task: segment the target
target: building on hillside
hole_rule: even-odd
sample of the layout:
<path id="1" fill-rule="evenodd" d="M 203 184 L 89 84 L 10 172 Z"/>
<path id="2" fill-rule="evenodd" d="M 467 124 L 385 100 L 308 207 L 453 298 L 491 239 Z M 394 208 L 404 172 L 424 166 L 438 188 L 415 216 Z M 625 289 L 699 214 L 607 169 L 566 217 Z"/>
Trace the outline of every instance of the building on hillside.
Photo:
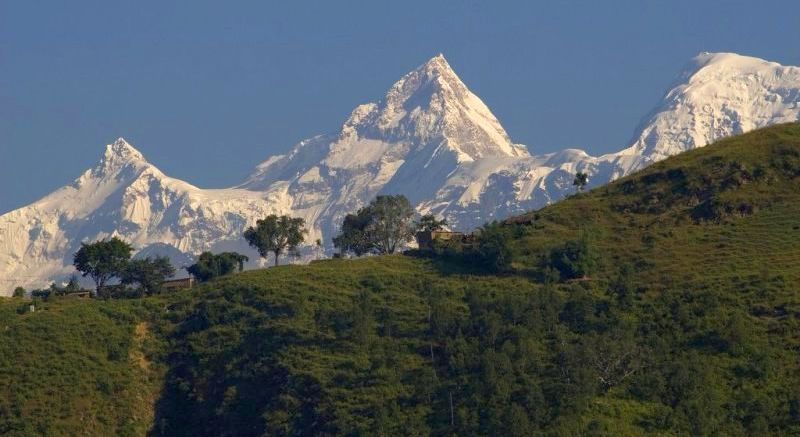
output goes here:
<path id="1" fill-rule="evenodd" d="M 87 298 L 91 298 L 92 296 L 92 291 L 88 290 L 82 290 L 80 291 L 74 292 L 70 292 L 64 295 L 65 297 L 70 298 L 80 298 L 82 299 Z"/>
<path id="2" fill-rule="evenodd" d="M 189 277 L 187 278 L 175 279 L 163 281 L 161 285 L 164 290 L 189 289 L 193 287 L 195 281 L 193 277 Z"/>
<path id="3" fill-rule="evenodd" d="M 536 214 L 528 214 L 522 215 L 509 218 L 503 221 L 503 224 L 510 225 L 530 225 L 534 223 L 536 219 Z"/>
<path id="4" fill-rule="evenodd" d="M 434 241 L 464 240 L 466 234 L 459 232 L 438 230 L 436 231 L 423 231 L 415 233 L 419 249 L 423 250 L 426 249 L 433 249 Z"/>

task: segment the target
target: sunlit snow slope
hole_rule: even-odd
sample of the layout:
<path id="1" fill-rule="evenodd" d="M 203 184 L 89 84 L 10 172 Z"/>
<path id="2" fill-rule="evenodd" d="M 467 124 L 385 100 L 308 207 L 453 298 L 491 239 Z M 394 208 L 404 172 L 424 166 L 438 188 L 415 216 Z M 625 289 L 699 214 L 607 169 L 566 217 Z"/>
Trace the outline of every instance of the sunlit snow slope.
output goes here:
<path id="1" fill-rule="evenodd" d="M 208 191 L 164 175 L 122 138 L 108 147 L 100 163 L 71 184 L 30 205 L 0 216 L 0 293 L 9 293 L 14 285 L 40 286 L 71 273 L 71 257 L 81 242 L 118 234 L 146 253 L 197 254 L 204 250 L 247 250 L 241 238 L 242 230 L 270 212 L 306 218 L 310 230 L 308 242 L 321 237 L 328 247 L 345 214 L 358 209 L 379 193 L 406 194 L 421 213 L 430 212 L 446 217 L 453 227 L 464 230 L 559 200 L 572 191 L 573 174 L 578 170 L 590 173 L 590 186 L 599 185 L 682 151 L 705 145 L 722 137 L 800 118 L 800 69 L 735 54 L 702 54 L 696 57 L 637 130 L 629 147 L 617 153 L 592 158 L 582 150 L 569 149 L 547 155 L 531 155 L 525 146 L 514 144 L 489 108 L 465 86 L 441 54 L 398 80 L 380 101 L 356 107 L 339 132 L 303 140 L 284 155 L 269 158 L 261 164 L 238 187 Z"/>

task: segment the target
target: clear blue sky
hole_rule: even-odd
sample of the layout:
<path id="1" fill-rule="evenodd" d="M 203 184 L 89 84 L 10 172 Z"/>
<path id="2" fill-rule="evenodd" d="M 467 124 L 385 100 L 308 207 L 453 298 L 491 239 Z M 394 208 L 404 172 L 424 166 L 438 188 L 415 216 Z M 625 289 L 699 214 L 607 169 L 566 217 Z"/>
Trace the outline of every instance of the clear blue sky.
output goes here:
<path id="1" fill-rule="evenodd" d="M 216 1 L 56 1 L 4 0 L 0 2 L 0 213 L 22 206 L 71 181 L 98 159 L 104 145 L 123 135 L 168 174 L 206 188 L 237 184 L 257 163 L 307 137 L 336 130 L 357 104 L 376 100 L 405 73 L 442 51 L 463 80 L 491 107 L 513 139 L 537 153 L 578 146 L 597 154 L 625 147 L 640 119 L 650 110 L 685 63 L 700 51 L 733 51 L 800 66 L 800 1 L 515 1 L 320 1 L 316 2 Z"/>

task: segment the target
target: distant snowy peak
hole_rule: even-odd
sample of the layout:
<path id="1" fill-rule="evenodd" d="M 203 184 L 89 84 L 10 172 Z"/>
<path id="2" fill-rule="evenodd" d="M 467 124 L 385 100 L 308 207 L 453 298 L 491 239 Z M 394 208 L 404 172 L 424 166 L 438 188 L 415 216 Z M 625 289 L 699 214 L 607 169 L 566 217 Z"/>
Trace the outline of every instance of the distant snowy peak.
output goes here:
<path id="1" fill-rule="evenodd" d="M 201 251 L 238 251 L 260 259 L 241 238 L 244 229 L 269 214 L 287 214 L 305 219 L 309 231 L 307 242 L 320 238 L 329 249 L 332 236 L 339 232 L 343 217 L 382 193 L 406 195 L 420 213 L 433 213 L 446 218 L 454 229 L 467 231 L 485 223 L 542 207 L 576 191 L 573 182 L 575 171 L 588 172 L 592 188 L 633 172 L 663 158 L 710 143 L 724 137 L 776 123 L 798 120 L 800 101 L 800 68 L 783 66 L 759 59 L 724 53 L 703 53 L 693 59 L 651 114 L 646 117 L 626 150 L 595 157 L 575 148 L 532 157 L 524 146 L 514 144 L 486 105 L 468 89 L 440 54 L 398 80 L 380 101 L 355 107 L 339 131 L 301 141 L 285 154 L 267 159 L 238 187 L 223 189 L 202 189 L 164 174 L 122 137 L 107 147 L 99 162 L 72 183 L 27 206 L 0 216 L 0 278 L 25 286 L 42 286 L 73 273 L 71 258 L 82 242 L 116 235 L 132 243 L 144 255 L 169 254 L 179 266 Z M 318 247 L 304 249 L 319 257 Z"/>
<path id="2" fill-rule="evenodd" d="M 53 279 L 61 279 L 73 272 L 72 256 L 82 243 L 116 235 L 131 243 L 136 250 L 143 250 L 145 254 L 197 254 L 205 250 L 234 250 L 246 253 L 254 260 L 258 259 L 241 240 L 242 231 L 257 219 L 275 213 L 287 213 L 291 201 L 281 194 L 232 189 L 203 190 L 183 181 L 169 177 L 147 161 L 141 153 L 122 138 L 108 146 L 97 164 L 82 174 L 70 184 L 29 205 L 0 216 L 0 278 L 25 286 L 43 286 Z M 179 263 L 186 256 L 173 257 Z M 310 238 L 318 238 L 312 231 Z"/>
<path id="3" fill-rule="evenodd" d="M 120 137 L 114 143 L 107 145 L 103 158 L 106 161 L 114 160 L 129 161 L 137 160 L 141 161 L 145 160 L 144 155 L 128 142 L 124 138 Z"/>
<path id="4" fill-rule="evenodd" d="M 454 170 L 457 165 L 491 157 L 507 157 L 518 158 L 530 156 L 525 146 L 513 144 L 500 123 L 484 103 L 466 87 L 441 53 L 404 76 L 392 86 L 381 100 L 356 107 L 337 133 L 310 138 L 299 143 L 287 154 L 271 158 L 259 165 L 240 187 L 261 190 L 273 188 L 275 183 L 289 182 L 293 184 L 334 184 L 334 189 L 358 176 L 375 182 L 358 187 L 371 195 L 385 185 L 392 191 L 405 192 L 410 188 L 403 183 L 410 175 L 426 173 L 438 180 Z M 412 184 L 433 182 L 414 178 Z M 348 185 L 347 190 L 351 195 L 353 187 Z"/>
<path id="5" fill-rule="evenodd" d="M 702 53 L 691 61 L 678 78 L 678 82 L 667 93 L 662 102 L 646 119 L 637 131 L 631 148 L 622 153 L 642 155 L 650 163 L 690 149 L 703 146 L 725 137 L 773 124 L 798 120 L 800 101 L 800 68 L 783 66 L 777 63 L 731 53 Z"/>
<path id="6" fill-rule="evenodd" d="M 442 55 L 437 55 L 395 82 L 379 101 L 358 106 L 352 111 L 339 132 L 315 137 L 300 142 L 285 155 L 273 157 L 260 164 L 239 188 L 285 195 L 293 211 L 313 222 L 328 239 L 337 232 L 344 215 L 358 209 L 380 193 L 405 194 L 415 205 L 434 198 L 451 175 L 456 173 L 460 166 L 491 160 L 525 159 L 531 157 L 525 147 L 513 144 L 502 125 L 483 102 L 467 88 Z"/>
<path id="7" fill-rule="evenodd" d="M 453 70 L 443 55 L 439 54 L 405 76 L 395 83 L 380 102 L 363 105 L 355 109 L 343 127 L 342 136 L 356 135 L 360 138 L 388 140 L 392 142 L 412 142 L 423 146 L 438 142 L 456 154 L 459 162 L 472 161 L 488 156 L 506 156 L 519 157 L 529 155 L 523 146 L 514 145 L 499 122 L 489 109 L 476 95 L 472 93 Z"/>
<path id="8" fill-rule="evenodd" d="M 771 71 L 780 75 L 779 70 L 790 69 L 796 69 L 799 67 L 785 67 L 778 63 L 769 61 L 759 58 L 741 55 L 734 53 L 722 53 L 702 52 L 695 57 L 690 61 L 689 66 L 694 65 L 694 68 L 689 67 L 687 71 L 692 73 L 688 77 L 697 80 L 708 74 L 716 75 L 723 73 L 736 75 L 749 74 L 760 74 Z"/>
<path id="9" fill-rule="evenodd" d="M 113 143 L 106 146 L 106 149 L 100 162 L 99 167 L 112 168 L 119 168 L 126 165 L 135 164 L 141 165 L 148 164 L 143 154 L 135 148 L 123 138 L 120 137 Z"/>
<path id="10" fill-rule="evenodd" d="M 119 137 L 114 143 L 106 145 L 104 153 L 93 167 L 87 170 L 73 182 L 72 187 L 78 189 L 87 185 L 98 184 L 121 186 L 127 184 L 146 173 L 154 174 L 160 177 L 165 177 L 158 168 L 148 162 L 142 153 L 124 139 Z"/>

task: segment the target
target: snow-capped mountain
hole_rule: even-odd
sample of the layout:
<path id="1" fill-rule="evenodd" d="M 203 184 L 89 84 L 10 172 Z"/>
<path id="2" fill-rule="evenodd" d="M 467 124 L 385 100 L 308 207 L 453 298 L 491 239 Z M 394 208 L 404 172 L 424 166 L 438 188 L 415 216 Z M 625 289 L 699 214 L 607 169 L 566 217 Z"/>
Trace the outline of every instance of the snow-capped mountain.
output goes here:
<path id="1" fill-rule="evenodd" d="M 165 244 L 183 252 L 193 253 L 225 247 L 231 243 L 231 235 L 241 234 L 252 218 L 274 213 L 287 213 L 281 206 L 287 201 L 274 197 L 272 193 L 233 189 L 217 190 L 202 190 L 187 183 L 167 176 L 145 160 L 141 153 L 121 138 L 106 148 L 105 154 L 95 167 L 85 172 L 72 183 L 32 204 L 0 216 L 0 276 L 5 286 L 10 281 L 19 285 L 45 285 L 50 279 L 63 277 L 71 273 L 72 256 L 80 246 L 81 241 L 90 241 L 109 236 L 119 236 L 140 249 Z M 170 254 L 163 250 L 156 253 Z"/>
<path id="2" fill-rule="evenodd" d="M 204 250 L 246 250 L 241 237 L 243 229 L 271 212 L 303 217 L 310 228 L 308 242 L 321 238 L 328 244 L 345 216 L 381 193 L 406 194 L 421 213 L 432 212 L 445 217 L 457 229 L 470 229 L 489 221 L 543 206 L 573 192 L 572 179 L 577 170 L 589 172 L 591 187 L 602 184 L 668 156 L 715 141 L 720 138 L 771 124 L 800 120 L 800 69 L 737 55 L 704 53 L 695 58 L 636 132 L 629 147 L 617 153 L 594 157 L 576 148 L 533 157 L 525 146 L 514 144 L 487 106 L 467 88 L 440 54 L 396 82 L 381 101 L 357 106 L 338 133 L 314 137 L 296 144 L 287 154 L 266 159 L 238 187 L 215 190 L 201 189 L 163 174 L 122 138 L 108 147 L 100 162 L 69 185 L 28 206 L 0 216 L 0 293 L 9 293 L 13 285 L 38 286 L 71 273 L 71 257 L 81 242 L 117 234 L 145 253 L 163 253 L 168 247 L 185 254 L 196 254 Z"/>
<path id="3" fill-rule="evenodd" d="M 719 139 L 769 125 L 800 120 L 800 68 L 729 53 L 702 53 L 689 62 L 663 98 L 638 127 L 629 147 L 616 153 L 593 157 L 581 150 L 569 149 L 545 155 L 512 159 L 487 159 L 461 165 L 448 179 L 436 196 L 420 204 L 418 210 L 435 212 L 449 217 L 452 222 L 474 226 L 482 222 L 538 208 L 561 198 L 573 190 L 572 183 L 575 171 L 584 171 L 590 174 L 590 187 L 601 185 L 672 155 L 709 144 Z"/>
<path id="4" fill-rule="evenodd" d="M 500 123 L 483 102 L 465 86 L 442 55 L 438 55 L 394 84 L 381 101 L 357 106 L 337 134 L 317 137 L 299 143 L 287 155 L 270 158 L 259 166 L 239 189 L 280 191 L 293 200 L 292 211 L 317 226 L 328 241 L 338 228 L 344 215 L 358 209 L 380 192 L 405 194 L 415 205 L 433 199 L 446 184 L 449 176 L 463 166 L 488 160 L 503 159 L 516 160 L 530 157 L 525 146 L 513 144 Z"/>
<path id="5" fill-rule="evenodd" d="M 680 75 L 677 83 L 665 96 L 662 103 L 644 120 L 633 139 L 631 148 L 623 153 L 641 155 L 653 162 L 690 149 L 708 144 L 727 136 L 738 134 L 768 125 L 796 121 L 800 112 L 800 68 L 783 66 L 777 63 L 730 53 L 702 53 L 693 59 Z"/>

